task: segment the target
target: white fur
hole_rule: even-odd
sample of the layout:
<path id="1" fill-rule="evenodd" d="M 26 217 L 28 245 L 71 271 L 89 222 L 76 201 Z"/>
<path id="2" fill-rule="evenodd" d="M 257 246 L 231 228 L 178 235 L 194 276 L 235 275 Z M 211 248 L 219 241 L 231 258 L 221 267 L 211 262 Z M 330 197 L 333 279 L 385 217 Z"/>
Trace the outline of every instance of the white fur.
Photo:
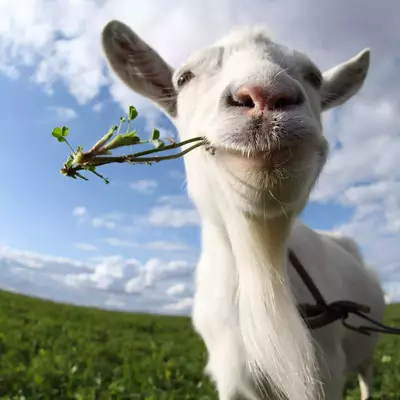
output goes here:
<path id="1" fill-rule="evenodd" d="M 359 373 L 363 400 L 370 395 L 372 359 L 378 335 L 364 336 L 346 329 L 338 322 L 311 332 L 305 326 L 297 311 L 296 304 L 314 301 L 286 258 L 288 247 L 293 249 L 327 300 L 351 300 L 371 306 L 373 318 L 381 321 L 385 304 L 381 287 L 375 276 L 366 269 L 357 245 L 352 239 L 335 234 L 319 233 L 308 228 L 297 219 L 326 161 L 328 146 L 323 135 L 320 112 L 344 103 L 362 88 L 369 66 L 369 49 L 364 50 L 352 58 L 324 73 L 321 87 L 315 86 L 309 73 L 320 74 L 319 70 L 306 55 L 275 43 L 259 28 L 237 30 L 213 45 L 195 53 L 179 70 L 175 71 L 128 27 L 114 20 L 104 28 L 102 39 L 104 51 L 111 67 L 127 85 L 139 93 L 150 98 L 167 113 L 178 129 L 182 139 L 204 135 L 215 149 L 215 156 L 201 148 L 187 154 L 185 160 L 189 195 L 201 215 L 202 247 L 197 269 L 193 321 L 195 328 L 204 340 L 209 357 L 206 369 L 215 382 L 220 400 L 288 399 L 292 400 L 341 399 L 345 377 L 348 372 Z M 262 85 L 269 95 L 289 100 L 289 106 L 282 105 L 267 113 L 270 123 L 264 127 L 249 125 L 248 106 L 232 104 L 229 96 L 244 84 Z M 179 77 L 186 71 L 192 71 L 192 79 L 178 88 Z M 364 322 L 352 316 L 349 322 L 356 324 Z"/>

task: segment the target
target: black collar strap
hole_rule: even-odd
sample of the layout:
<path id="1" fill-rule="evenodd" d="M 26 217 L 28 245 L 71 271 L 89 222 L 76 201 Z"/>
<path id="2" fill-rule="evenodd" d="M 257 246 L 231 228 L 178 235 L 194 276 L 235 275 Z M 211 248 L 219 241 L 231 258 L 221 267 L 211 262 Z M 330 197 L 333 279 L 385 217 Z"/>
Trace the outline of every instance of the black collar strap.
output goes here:
<path id="1" fill-rule="evenodd" d="M 317 329 L 325 326 L 337 320 L 341 320 L 342 324 L 349 329 L 350 329 L 369 336 L 371 332 L 376 332 L 392 334 L 400 334 L 400 328 L 396 328 L 390 327 L 373 320 L 364 313 L 370 313 L 370 308 L 366 306 L 350 301 L 338 301 L 328 304 L 315 284 L 293 251 L 289 249 L 289 260 L 315 300 L 315 304 L 299 304 L 298 307 L 300 314 L 310 329 Z M 377 328 L 369 326 L 359 326 L 357 327 L 350 325 L 346 321 L 350 313 L 352 313 L 376 325 Z"/>

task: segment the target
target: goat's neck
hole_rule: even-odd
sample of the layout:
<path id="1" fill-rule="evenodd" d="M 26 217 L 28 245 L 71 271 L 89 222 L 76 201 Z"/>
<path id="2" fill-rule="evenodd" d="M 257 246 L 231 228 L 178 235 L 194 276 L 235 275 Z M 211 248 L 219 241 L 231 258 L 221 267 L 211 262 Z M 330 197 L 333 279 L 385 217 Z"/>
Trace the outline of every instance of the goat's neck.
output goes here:
<path id="1" fill-rule="evenodd" d="M 214 289 L 224 291 L 226 304 L 222 307 L 225 311 L 234 313 L 239 325 L 247 355 L 255 380 L 274 382 L 277 390 L 293 400 L 317 398 L 314 377 L 314 354 L 308 334 L 299 316 L 287 277 L 285 258 L 287 247 L 287 240 L 292 224 L 293 218 L 284 216 L 271 219 L 249 218 L 240 213 L 231 214 L 232 209 L 228 206 L 223 210 L 221 209 L 224 225 L 213 224 L 209 221 L 203 223 L 203 253 L 214 254 L 216 246 L 223 246 L 217 251 L 219 256 L 214 259 L 210 266 L 215 272 L 219 268 L 223 269 L 223 274 L 218 270 L 219 277 L 225 276 L 226 282 L 218 281 L 210 282 Z M 220 257 L 224 257 L 225 262 L 219 265 Z M 227 265 L 226 260 L 231 260 L 231 265 Z"/>
<path id="2" fill-rule="evenodd" d="M 257 269 L 271 268 L 279 275 L 286 275 L 286 265 L 285 260 L 287 248 L 287 241 L 294 218 L 292 216 L 284 215 L 274 218 L 250 217 L 238 212 L 232 212 L 229 208 L 222 211 L 224 217 L 224 223 L 223 228 L 219 227 L 214 227 L 215 231 L 219 233 L 225 240 L 227 246 L 229 242 L 230 251 L 235 261 L 235 268 L 240 275 L 240 271 L 244 266 L 251 262 L 253 269 L 257 263 Z M 212 243 L 203 242 L 211 247 Z"/>
<path id="3" fill-rule="evenodd" d="M 206 291 L 206 296 L 216 297 L 219 309 L 222 313 L 231 312 L 236 315 L 231 315 L 235 320 L 238 315 L 238 306 L 237 297 L 239 293 L 239 283 L 251 286 L 251 282 L 245 283 L 248 269 L 258 270 L 260 279 L 273 279 L 286 280 L 287 274 L 285 258 L 287 249 L 286 232 L 291 228 L 287 220 L 276 219 L 272 220 L 252 219 L 244 218 L 242 226 L 229 226 L 229 232 L 227 226 L 219 224 L 208 218 L 202 218 L 201 229 L 202 234 L 201 255 L 200 262 L 197 269 L 197 289 Z M 265 294 L 260 294 L 259 302 L 263 304 Z"/>

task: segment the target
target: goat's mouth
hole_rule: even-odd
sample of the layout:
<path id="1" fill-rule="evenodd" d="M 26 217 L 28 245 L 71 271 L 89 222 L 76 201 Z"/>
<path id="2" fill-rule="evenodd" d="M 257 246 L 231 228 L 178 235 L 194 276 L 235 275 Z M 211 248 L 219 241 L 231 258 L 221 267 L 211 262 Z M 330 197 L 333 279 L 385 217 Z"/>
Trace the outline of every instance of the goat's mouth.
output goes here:
<path id="1" fill-rule="evenodd" d="M 272 172 L 280 169 L 281 168 L 289 168 L 298 152 L 297 147 L 286 145 L 265 151 L 258 150 L 245 147 L 243 148 L 228 147 L 222 148 L 217 148 L 218 153 L 217 154 L 221 159 L 223 161 L 229 164 L 236 169 L 249 169 L 264 170 L 267 172 Z"/>
<path id="2" fill-rule="evenodd" d="M 314 127 L 310 124 L 305 123 L 301 120 L 277 114 L 279 115 L 273 115 L 269 118 L 261 117 L 254 117 L 248 120 L 238 129 L 233 132 L 226 133 L 219 143 L 213 144 L 213 148 L 216 148 L 216 153 L 225 160 L 230 159 L 239 165 L 249 168 L 253 168 L 271 170 L 279 169 L 280 167 L 287 168 L 301 159 L 307 153 L 311 150 L 315 151 L 316 139 L 320 136 Z"/>

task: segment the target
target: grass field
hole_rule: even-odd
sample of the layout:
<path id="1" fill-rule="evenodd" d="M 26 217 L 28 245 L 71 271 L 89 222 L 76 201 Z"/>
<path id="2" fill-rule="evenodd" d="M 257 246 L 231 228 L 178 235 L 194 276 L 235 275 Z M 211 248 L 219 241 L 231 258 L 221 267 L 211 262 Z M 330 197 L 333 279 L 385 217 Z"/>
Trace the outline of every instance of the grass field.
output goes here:
<path id="1" fill-rule="evenodd" d="M 201 340 L 193 333 L 189 318 L 156 316 L 122 313 L 63 305 L 0 291 L 0 400 L 21 400 L 93 400 L 98 399 L 183 400 L 187 399 L 206 400 L 217 399 L 212 385 L 202 373 L 205 362 L 205 352 Z M 387 336 L 381 338 L 379 350 L 376 355 L 375 399 L 400 399 L 400 337 Z M 400 326 L 400 305 L 390 305 L 387 311 L 387 322 Z M 346 399 L 360 399 L 356 382 L 353 378 L 347 385 Z"/>

